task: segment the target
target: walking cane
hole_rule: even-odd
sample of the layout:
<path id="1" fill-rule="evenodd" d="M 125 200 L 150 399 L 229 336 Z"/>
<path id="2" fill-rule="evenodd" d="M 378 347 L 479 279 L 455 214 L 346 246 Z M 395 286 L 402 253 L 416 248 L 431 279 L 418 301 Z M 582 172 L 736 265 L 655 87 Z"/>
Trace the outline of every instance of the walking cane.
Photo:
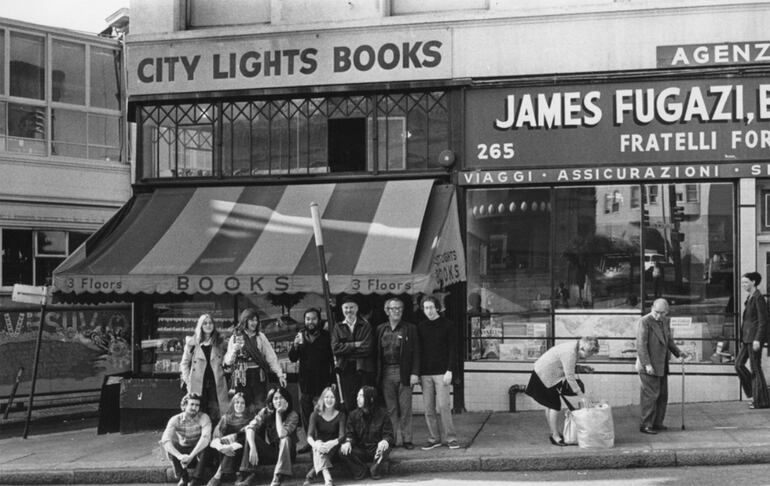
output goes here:
<path id="1" fill-rule="evenodd" d="M 685 392 L 685 360 L 686 356 L 681 359 L 681 371 L 682 381 L 681 386 L 682 390 L 681 405 L 681 430 L 685 430 L 684 414 Z"/>

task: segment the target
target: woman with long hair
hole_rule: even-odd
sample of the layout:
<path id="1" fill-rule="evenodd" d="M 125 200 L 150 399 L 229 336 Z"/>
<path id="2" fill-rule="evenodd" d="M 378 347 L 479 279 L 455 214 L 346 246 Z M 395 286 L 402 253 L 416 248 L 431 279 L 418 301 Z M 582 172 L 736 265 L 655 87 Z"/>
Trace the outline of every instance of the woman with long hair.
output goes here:
<path id="1" fill-rule="evenodd" d="M 260 331 L 260 320 L 256 310 L 252 308 L 246 308 L 241 312 L 238 323 L 230 339 L 224 361 L 227 365 L 235 368 L 232 379 L 235 383 L 237 374 L 246 373 L 241 382 L 234 386 L 235 391 L 244 393 L 247 403 L 252 411 L 256 411 L 264 407 L 268 384 L 268 375 L 271 370 L 276 374 L 282 387 L 286 387 L 286 379 L 273 348 L 266 335 Z"/>
<path id="2" fill-rule="evenodd" d="M 219 420 L 221 411 L 226 410 L 228 405 L 228 389 L 223 367 L 223 360 L 225 353 L 223 338 L 217 329 L 216 324 L 209 314 L 202 314 L 199 318 L 193 335 L 187 337 L 182 358 L 180 364 L 180 376 L 189 393 L 201 395 L 201 411 L 207 413 L 213 424 Z"/>
<path id="3" fill-rule="evenodd" d="M 335 394 L 330 386 L 323 390 L 317 403 L 310 417 L 307 436 L 307 442 L 312 447 L 313 465 L 307 474 L 303 486 L 309 486 L 320 471 L 324 478 L 324 486 L 333 486 L 333 479 L 330 471 L 338 454 L 340 446 L 345 438 L 345 414 L 339 410 Z"/>
<path id="4" fill-rule="evenodd" d="M 220 486 L 223 476 L 230 477 L 234 475 L 242 460 L 244 446 L 246 441 L 245 436 L 245 428 L 253 417 L 247 411 L 246 401 L 243 393 L 236 393 L 231 399 L 227 411 L 221 418 L 213 433 L 210 450 L 216 451 L 219 458 L 219 467 L 207 486 Z"/>
<path id="5" fill-rule="evenodd" d="M 275 464 L 272 482 L 269 486 L 281 486 L 283 480 L 292 475 L 292 465 L 296 458 L 297 428 L 299 421 L 299 415 L 294 411 L 291 394 L 285 387 L 278 387 L 271 390 L 267 396 L 266 404 L 246 427 L 246 443 L 239 473 L 235 486 L 249 486 L 255 484 L 256 476 L 256 465 Z"/>

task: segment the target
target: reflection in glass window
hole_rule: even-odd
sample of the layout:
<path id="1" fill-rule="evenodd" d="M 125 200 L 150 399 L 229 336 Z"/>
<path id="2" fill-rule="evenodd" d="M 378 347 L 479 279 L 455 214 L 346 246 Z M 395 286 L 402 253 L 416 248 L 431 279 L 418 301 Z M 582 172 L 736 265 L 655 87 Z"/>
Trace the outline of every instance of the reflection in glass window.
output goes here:
<path id="1" fill-rule="evenodd" d="M 86 113 L 76 111 L 57 109 L 52 110 L 52 133 L 51 154 L 56 155 L 72 157 L 87 157 L 86 132 Z"/>
<path id="2" fill-rule="evenodd" d="M 554 215 L 556 228 L 559 238 L 555 240 L 554 280 L 566 286 L 566 295 L 559 300 L 562 308 L 636 308 L 639 304 L 640 262 L 640 209 L 619 205 L 624 195 L 630 196 L 632 186 L 603 186 L 557 189 Z M 611 201 L 609 213 L 597 207 L 598 201 Z"/>
<path id="3" fill-rule="evenodd" d="M 14 96 L 43 100 L 45 85 L 45 48 L 44 37 L 12 32 L 10 36 L 10 86 L 9 95 Z"/>
<path id="4" fill-rule="evenodd" d="M 118 51 L 111 49 L 91 47 L 90 52 L 90 106 L 118 110 L 120 109 L 120 92 L 119 88 L 120 72 L 120 59 Z"/>
<path id="5" fill-rule="evenodd" d="M 30 285 L 34 284 L 33 277 L 33 232 L 29 230 L 24 230 L 2 229 L 2 273 L 2 279 L 0 285 L 6 287 L 11 286 L 16 283 Z"/>
<path id="6" fill-rule="evenodd" d="M 121 126 L 119 117 L 88 114 L 88 158 L 94 160 L 120 161 L 120 130 Z"/>
<path id="7" fill-rule="evenodd" d="M 42 106 L 37 106 L 8 103 L 8 134 L 9 136 L 6 147 L 8 151 L 41 155 L 46 155 L 46 109 Z"/>
<path id="8" fill-rule="evenodd" d="M 52 40 L 52 101 L 85 105 L 85 45 L 57 40 Z"/>
<path id="9" fill-rule="evenodd" d="M 36 256 L 49 255 L 63 256 L 67 254 L 66 232 L 62 231 L 36 231 L 36 239 L 37 243 L 36 252 Z"/>

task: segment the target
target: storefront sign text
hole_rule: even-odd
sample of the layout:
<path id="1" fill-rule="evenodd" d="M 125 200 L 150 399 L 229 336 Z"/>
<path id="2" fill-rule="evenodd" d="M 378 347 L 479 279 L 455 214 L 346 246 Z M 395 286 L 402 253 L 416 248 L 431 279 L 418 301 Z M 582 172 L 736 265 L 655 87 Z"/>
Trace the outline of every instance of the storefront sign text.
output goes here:
<path id="1" fill-rule="evenodd" d="M 704 180 L 724 178 L 734 179 L 739 178 L 770 177 L 770 163 L 738 164 L 709 164 L 653 166 L 619 166 L 598 168 L 594 167 L 520 170 L 487 170 L 465 171 L 460 173 L 459 185 L 467 186 L 490 185 L 507 185 L 576 182 L 635 182 L 667 180 L 681 181 L 686 180 Z"/>
<path id="2" fill-rule="evenodd" d="M 242 40 L 229 42 L 177 41 L 163 45 L 133 45 L 129 47 L 130 92 L 137 95 L 154 93 L 266 88 L 290 85 L 314 85 L 420 79 L 435 79 L 450 76 L 450 38 L 446 30 L 435 30 L 399 33 L 334 36 L 328 34 L 275 39 Z"/>
<path id="3" fill-rule="evenodd" d="M 760 42 L 720 43 L 662 46 L 657 47 L 657 67 L 661 68 L 680 67 L 691 67 L 725 65 L 738 65 L 762 63 L 770 63 L 770 41 L 762 41 Z"/>
<path id="4" fill-rule="evenodd" d="M 584 165 L 596 166 L 623 163 L 676 163 L 763 159 L 770 148 L 770 85 L 757 78 L 740 80 L 681 80 L 613 85 L 480 90 L 468 91 L 466 101 L 466 166 L 483 168 L 512 166 L 529 167 Z"/>

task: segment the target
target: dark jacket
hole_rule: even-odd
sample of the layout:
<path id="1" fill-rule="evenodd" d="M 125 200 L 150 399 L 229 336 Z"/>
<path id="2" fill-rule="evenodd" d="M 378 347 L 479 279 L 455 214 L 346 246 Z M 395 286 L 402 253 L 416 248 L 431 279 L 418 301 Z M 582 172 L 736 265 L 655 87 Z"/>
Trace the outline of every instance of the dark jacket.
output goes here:
<path id="1" fill-rule="evenodd" d="M 394 439 L 392 423 L 385 409 L 381 407 L 375 407 L 372 414 L 366 416 L 361 408 L 357 408 L 348 415 L 346 426 L 346 440 L 354 446 L 366 449 L 375 446 L 382 440 L 386 440 L 392 448 L 394 444 Z"/>
<path id="2" fill-rule="evenodd" d="M 668 317 L 663 317 L 660 325 L 654 318 L 651 313 L 642 317 L 638 322 L 636 344 L 638 356 L 636 366 L 638 372 L 647 374 L 645 370 L 646 365 L 652 365 L 653 369 L 652 376 L 662 377 L 668 375 L 668 364 L 671 352 L 679 358 L 682 354 L 681 350 L 675 344 L 672 336 Z"/>
<path id="3" fill-rule="evenodd" d="M 405 386 L 410 386 L 410 375 L 420 375 L 420 348 L 417 328 L 414 324 L 404 321 L 400 321 L 395 331 L 401 335 L 400 360 L 400 374 L 401 384 Z M 376 355 L 377 371 L 377 383 L 380 384 L 383 377 L 383 369 L 385 365 L 383 349 L 381 344 L 382 336 L 390 326 L 389 321 L 381 324 L 377 327 L 375 344 L 377 351 Z"/>
<path id="4" fill-rule="evenodd" d="M 333 360 L 330 334 L 325 330 L 321 329 L 319 335 L 311 342 L 307 337 L 307 332 L 303 329 L 303 344 L 296 346 L 292 343 L 288 355 L 291 362 L 299 362 L 299 371 L 298 375 L 300 391 L 314 397 L 319 396 L 322 390 L 333 383 Z"/>
<path id="5" fill-rule="evenodd" d="M 758 341 L 763 344 L 767 341 L 768 312 L 765 298 L 757 288 L 747 299 L 743 314 L 741 332 L 741 343 L 751 343 L 754 341 Z"/>
<path id="6" fill-rule="evenodd" d="M 372 329 L 369 323 L 359 317 L 356 322 L 352 335 L 349 328 L 344 322 L 337 322 L 331 332 L 331 337 L 333 353 L 338 358 L 337 366 L 341 369 L 345 369 L 349 362 L 354 361 L 358 371 L 375 372 L 375 361 L 373 349 L 373 334 Z M 360 342 L 360 346 L 356 347 L 354 342 Z"/>

